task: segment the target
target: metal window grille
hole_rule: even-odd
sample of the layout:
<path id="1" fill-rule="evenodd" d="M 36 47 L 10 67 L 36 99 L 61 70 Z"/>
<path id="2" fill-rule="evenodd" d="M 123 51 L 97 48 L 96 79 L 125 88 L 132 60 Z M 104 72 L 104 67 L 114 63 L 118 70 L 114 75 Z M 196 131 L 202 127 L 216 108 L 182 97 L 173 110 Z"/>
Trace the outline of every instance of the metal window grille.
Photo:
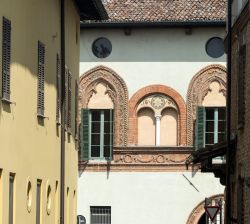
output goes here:
<path id="1" fill-rule="evenodd" d="M 91 224 L 111 224 L 111 207 L 109 206 L 92 206 L 90 207 L 91 215 Z"/>

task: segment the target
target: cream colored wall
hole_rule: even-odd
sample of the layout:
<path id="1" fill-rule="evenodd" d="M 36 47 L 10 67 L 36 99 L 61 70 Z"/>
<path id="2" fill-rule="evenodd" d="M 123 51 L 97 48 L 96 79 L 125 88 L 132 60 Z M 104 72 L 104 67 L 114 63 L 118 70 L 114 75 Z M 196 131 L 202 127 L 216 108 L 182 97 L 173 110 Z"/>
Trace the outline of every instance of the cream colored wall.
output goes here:
<path id="1" fill-rule="evenodd" d="M 47 0 L 41 1 L 27 0 L 23 1 L 15 0 L 0 0 L 0 20 L 2 21 L 2 15 L 11 20 L 11 70 L 10 74 L 11 78 L 10 84 L 11 94 L 11 99 L 14 103 L 9 105 L 0 101 L 0 134 L 1 138 L 0 159 L 0 169 L 2 169 L 2 177 L 3 195 L 1 203 L 4 204 L 0 218 L 0 223 L 8 223 L 8 200 L 9 172 L 15 173 L 15 223 L 35 223 L 36 213 L 36 185 L 37 179 L 42 179 L 42 193 L 41 198 L 42 204 L 42 210 L 41 223 L 55 223 L 55 214 L 59 212 L 55 210 L 55 191 L 56 181 L 60 182 L 60 127 L 56 125 L 56 54 L 60 52 L 60 0 Z M 75 35 L 76 23 L 79 19 L 73 1 L 66 0 L 66 32 L 73 32 L 66 35 L 66 44 L 71 46 L 66 46 L 66 63 L 73 75 L 73 80 L 78 78 L 79 45 L 76 41 Z M 38 40 L 42 41 L 46 45 L 45 54 L 45 114 L 46 118 L 43 120 L 38 120 L 36 113 L 37 109 L 37 44 Z M 72 204 L 73 192 L 77 187 L 77 153 L 74 139 L 74 135 L 66 136 L 66 184 L 69 188 L 70 200 Z M 52 207 L 50 216 L 46 211 L 46 196 L 48 184 L 52 189 Z M 26 203 L 27 199 L 27 190 L 28 180 L 32 185 L 32 200 L 31 211 L 28 212 Z M 74 102 L 72 99 L 72 130 L 74 130 Z M 2 44 L 2 22 L 0 24 L 0 42 Z M 74 97 L 74 84 L 72 80 L 72 94 Z M 3 48 L 0 43 L 0 50 L 1 53 Z M 0 62 L 2 61 L 2 53 L 0 54 Z M 0 71 L 2 71 L 2 62 L 0 64 Z"/>
<path id="2" fill-rule="evenodd" d="M 177 144 L 177 129 L 178 115 L 176 110 L 172 108 L 167 108 L 162 112 L 161 123 L 161 136 L 160 140 L 161 145 L 170 146 L 176 146 Z"/>
<path id="3" fill-rule="evenodd" d="M 144 108 L 140 110 L 137 115 L 138 117 L 138 145 L 155 145 L 155 122 L 154 111 L 149 108 Z"/>
<path id="4" fill-rule="evenodd" d="M 221 57 L 215 59 L 208 56 L 205 49 L 206 43 L 210 38 L 216 36 L 224 38 L 225 34 L 225 27 L 205 27 L 203 28 L 193 28 L 191 34 L 187 35 L 184 28 L 143 28 L 137 29 L 135 28 L 131 30 L 131 35 L 125 35 L 123 29 L 81 29 L 80 71 L 80 75 L 91 69 L 99 65 L 104 65 L 112 69 L 122 77 L 128 87 L 129 97 L 143 87 L 154 84 L 160 84 L 170 86 L 180 93 L 185 100 L 186 98 L 187 90 L 190 82 L 194 75 L 206 66 L 213 64 L 220 64 L 225 66 L 226 56 L 225 54 Z M 106 58 L 97 58 L 92 52 L 92 44 L 98 37 L 106 37 L 112 42 L 112 53 Z"/>

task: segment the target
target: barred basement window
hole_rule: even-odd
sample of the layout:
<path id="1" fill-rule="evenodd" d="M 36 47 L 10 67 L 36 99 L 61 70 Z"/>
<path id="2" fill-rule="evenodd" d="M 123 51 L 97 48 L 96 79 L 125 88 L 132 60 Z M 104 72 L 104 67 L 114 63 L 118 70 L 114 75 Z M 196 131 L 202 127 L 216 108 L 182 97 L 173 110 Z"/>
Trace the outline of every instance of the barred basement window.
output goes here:
<path id="1" fill-rule="evenodd" d="M 56 120 L 57 124 L 60 124 L 60 113 L 61 97 L 61 68 L 60 70 L 61 63 L 60 59 L 59 54 L 57 54 L 56 63 L 56 81 L 57 91 L 56 110 Z"/>
<path id="2" fill-rule="evenodd" d="M 109 206 L 91 206 L 90 209 L 91 214 L 90 221 L 91 224 L 111 224 L 111 207 Z"/>
<path id="3" fill-rule="evenodd" d="M 245 85 L 246 67 L 246 47 L 245 38 L 243 34 L 241 34 L 240 37 L 239 48 L 238 67 L 238 127 L 241 128 L 244 126 L 245 120 Z"/>
<path id="4" fill-rule="evenodd" d="M 38 41 L 38 82 L 37 105 L 37 115 L 41 117 L 44 117 L 44 73 L 45 55 L 45 46 L 42 42 Z"/>
<path id="5" fill-rule="evenodd" d="M 10 99 L 10 70 L 11 50 L 11 21 L 3 17 L 3 21 L 2 44 L 2 96 L 3 100 L 9 101 Z"/>

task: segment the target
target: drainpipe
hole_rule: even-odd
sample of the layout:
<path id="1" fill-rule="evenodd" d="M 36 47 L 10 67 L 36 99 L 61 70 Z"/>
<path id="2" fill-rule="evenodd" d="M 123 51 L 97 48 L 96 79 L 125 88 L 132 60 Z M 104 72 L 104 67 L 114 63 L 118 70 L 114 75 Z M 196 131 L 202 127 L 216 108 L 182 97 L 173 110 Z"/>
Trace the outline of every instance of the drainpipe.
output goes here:
<path id="1" fill-rule="evenodd" d="M 226 163 L 226 224 L 231 224 L 231 190 L 230 179 L 231 171 L 230 167 L 231 161 L 231 150 L 230 145 L 231 129 L 230 131 L 231 123 L 231 72 L 231 65 L 232 45 L 232 26 L 231 22 L 232 18 L 231 7 L 231 0 L 228 0 L 228 7 L 227 12 L 228 16 L 227 27 L 228 32 L 227 35 L 227 46 L 228 50 L 227 55 L 227 142 Z"/>
<path id="2" fill-rule="evenodd" d="M 65 4 L 64 0 L 61 0 L 61 21 L 60 28 L 61 36 L 61 65 L 61 103 L 60 107 L 61 113 L 61 151 L 60 172 L 60 220 L 60 224 L 64 224 L 64 205 L 65 179 L 65 118 L 64 120 L 65 114 L 65 64 Z"/>

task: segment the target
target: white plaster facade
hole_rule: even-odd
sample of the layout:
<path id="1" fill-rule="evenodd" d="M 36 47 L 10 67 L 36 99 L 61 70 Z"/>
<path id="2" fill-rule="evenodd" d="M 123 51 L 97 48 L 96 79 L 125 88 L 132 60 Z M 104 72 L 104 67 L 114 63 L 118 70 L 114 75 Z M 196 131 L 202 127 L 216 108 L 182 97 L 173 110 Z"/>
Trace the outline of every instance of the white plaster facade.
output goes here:
<path id="1" fill-rule="evenodd" d="M 224 38 L 224 28 L 210 28 L 193 28 L 190 34 L 186 34 L 185 28 L 173 28 L 131 29 L 131 35 L 126 36 L 123 29 L 81 29 L 80 76 L 89 70 L 99 65 L 103 65 L 113 70 L 122 77 L 128 88 L 129 98 L 140 89 L 146 86 L 154 84 L 159 84 L 168 86 L 176 90 L 186 100 L 189 83 L 195 74 L 205 67 L 212 64 L 219 64 L 225 66 L 225 55 L 216 59 L 210 57 L 206 54 L 205 45 L 209 38 L 216 36 Z M 111 206 L 111 219 L 113 224 L 159 224 L 163 223 L 182 224 L 186 223 L 191 212 L 197 205 L 207 197 L 224 193 L 224 188 L 214 176 L 213 174 L 196 172 L 195 174 L 189 170 L 184 172 L 173 171 L 163 172 L 113 172 L 101 171 L 103 172 L 84 171 L 79 174 L 78 191 L 78 213 L 85 216 L 88 224 L 90 224 L 90 206 Z M 93 41 L 100 37 L 106 37 L 112 42 L 112 51 L 109 57 L 104 59 L 100 59 L 94 56 L 91 49 Z M 183 175 L 184 175 L 193 183 L 197 190 L 191 185 Z"/>
<path id="2" fill-rule="evenodd" d="M 89 206 L 111 206 L 111 219 L 113 224 L 126 224 L 130 223 L 137 224 L 160 224 L 165 223 L 170 224 L 185 224 L 191 212 L 205 197 L 209 197 L 219 193 L 223 193 L 224 187 L 218 183 L 218 179 L 214 178 L 214 174 L 204 174 L 199 172 L 195 173 L 189 172 L 109 172 L 83 172 L 80 176 L 78 184 L 78 214 L 84 215 L 88 224 L 90 223 L 90 210 Z M 183 175 L 185 175 L 192 183 L 194 187 L 187 181 Z"/>

